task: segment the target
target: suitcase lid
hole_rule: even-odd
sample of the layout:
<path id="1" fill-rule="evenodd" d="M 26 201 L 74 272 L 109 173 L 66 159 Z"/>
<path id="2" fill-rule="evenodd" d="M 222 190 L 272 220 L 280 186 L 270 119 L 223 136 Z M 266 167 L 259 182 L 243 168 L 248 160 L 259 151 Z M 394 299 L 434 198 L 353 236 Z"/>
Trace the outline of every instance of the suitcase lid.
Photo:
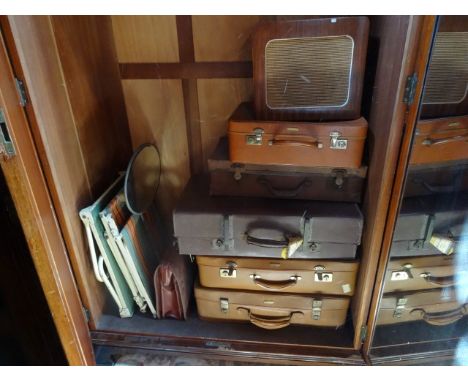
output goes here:
<path id="1" fill-rule="evenodd" d="M 365 140 L 366 139 L 368 123 L 363 117 L 352 121 L 330 122 L 293 122 L 256 120 L 251 103 L 241 103 L 229 120 L 229 125 L 228 129 L 229 133 L 252 134 L 253 129 L 262 128 L 265 136 L 298 136 L 330 138 L 330 133 L 335 132 L 339 132 L 341 136 L 351 139 Z"/>
<path id="2" fill-rule="evenodd" d="M 228 171 L 241 174 L 246 173 L 268 176 L 269 175 L 278 175 L 305 176 L 313 174 L 316 175 L 333 176 L 338 171 L 342 177 L 352 176 L 356 176 L 361 178 L 365 178 L 367 173 L 367 166 L 362 166 L 358 169 L 346 168 L 347 169 L 327 167 L 308 167 L 284 165 L 268 165 L 236 163 L 230 161 L 229 156 L 228 141 L 227 137 L 221 137 L 214 151 L 208 160 L 208 168 L 210 172 L 218 170 Z"/>
<path id="3" fill-rule="evenodd" d="M 363 216 L 357 205 L 353 203 L 323 202 L 234 197 L 221 197 L 209 196 L 209 187 L 206 177 L 198 176 L 192 178 L 186 187 L 174 211 L 174 233 L 176 237 L 190 237 L 217 238 L 221 236 L 242 237 L 247 234 L 264 239 L 281 240 L 286 236 L 301 236 L 312 242 L 320 242 L 360 244 L 363 225 Z"/>
<path id="4" fill-rule="evenodd" d="M 462 306 L 468 302 L 467 296 L 463 299 L 461 295 L 457 294 L 456 288 L 450 287 L 445 287 L 447 288 L 436 289 L 414 292 L 401 292 L 384 295 L 380 305 L 380 309 L 395 309 L 399 301 L 405 308 L 412 309 L 410 308 L 430 307 L 433 309 L 444 310 L 443 304 L 453 304 Z M 406 301 L 401 301 L 401 299 L 406 299 Z"/>
<path id="5" fill-rule="evenodd" d="M 321 301 L 321 310 L 347 310 L 349 305 L 350 300 L 348 297 L 320 295 L 308 295 L 277 293 L 268 293 L 248 291 L 229 290 L 225 289 L 207 288 L 200 286 L 198 280 L 195 285 L 195 297 L 197 301 L 204 300 L 220 303 L 221 299 L 227 300 L 228 303 L 236 305 L 262 307 L 270 309 L 285 309 L 312 310 L 314 301 Z"/>

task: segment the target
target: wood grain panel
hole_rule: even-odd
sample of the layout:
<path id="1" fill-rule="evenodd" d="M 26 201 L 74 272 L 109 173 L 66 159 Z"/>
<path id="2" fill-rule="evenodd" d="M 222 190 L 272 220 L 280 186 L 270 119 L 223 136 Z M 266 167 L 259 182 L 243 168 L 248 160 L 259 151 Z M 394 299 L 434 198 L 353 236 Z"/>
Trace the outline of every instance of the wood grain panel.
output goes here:
<path id="1" fill-rule="evenodd" d="M 154 142 L 160 150 L 162 165 L 161 183 L 158 191 L 157 200 L 166 221 L 172 223 L 172 211 L 178 198 L 190 176 L 188 147 L 186 133 L 186 125 L 181 80 L 124 80 L 123 84 L 132 141 L 134 148 L 145 142 Z"/>
<path id="2" fill-rule="evenodd" d="M 251 46 L 250 35 L 260 19 L 260 16 L 192 16 L 195 53 L 195 61 L 251 61 Z"/>
<path id="3" fill-rule="evenodd" d="M 116 48 L 119 62 L 179 62 L 179 53 L 177 35 L 176 20 L 175 16 L 112 16 L 112 24 Z"/>
<path id="4" fill-rule="evenodd" d="M 234 111 L 242 102 L 251 100 L 252 96 L 252 79 L 210 79 L 208 80 L 198 80 L 198 92 L 200 112 L 200 120 L 203 149 L 204 167 L 207 168 L 207 160 L 215 148 L 219 138 L 227 134 L 227 127 L 229 118 Z"/>

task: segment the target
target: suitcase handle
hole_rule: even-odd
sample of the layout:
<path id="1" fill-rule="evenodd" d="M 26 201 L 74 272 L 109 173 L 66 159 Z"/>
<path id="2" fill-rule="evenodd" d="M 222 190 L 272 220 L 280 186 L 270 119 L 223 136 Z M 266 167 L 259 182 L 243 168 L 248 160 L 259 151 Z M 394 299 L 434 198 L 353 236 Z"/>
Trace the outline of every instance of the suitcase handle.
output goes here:
<path id="1" fill-rule="evenodd" d="M 255 274 L 251 274 L 250 277 L 256 285 L 266 289 L 273 290 L 281 290 L 291 286 L 296 285 L 299 280 L 301 280 L 301 276 L 294 275 L 285 280 L 268 280 L 264 279 L 260 276 Z"/>
<path id="2" fill-rule="evenodd" d="M 413 183 L 417 184 L 421 184 L 428 192 L 433 193 L 452 193 L 456 191 L 457 187 L 454 185 L 450 185 L 440 186 L 442 185 L 437 186 L 431 185 L 423 180 L 418 178 L 413 179 Z M 455 180 L 459 178 L 460 174 L 455 178 Z M 458 182 L 453 182 L 456 183 Z"/>
<path id="3" fill-rule="evenodd" d="M 448 325 L 453 323 L 461 319 L 468 311 L 468 304 L 464 304 L 458 308 L 450 311 L 433 313 L 429 313 L 421 308 L 413 309 L 410 313 L 412 316 L 414 313 L 419 314 L 421 319 L 422 319 L 427 323 L 431 325 L 440 326 Z"/>
<path id="4" fill-rule="evenodd" d="M 303 189 L 311 186 L 312 182 L 306 179 L 301 182 L 297 187 L 290 189 L 281 189 L 273 187 L 266 177 L 262 176 L 257 178 L 257 182 L 264 186 L 273 196 L 280 197 L 296 197 Z"/>
<path id="5" fill-rule="evenodd" d="M 249 244 L 261 247 L 272 248 L 283 248 L 288 247 L 289 243 L 289 242 L 286 237 L 282 240 L 265 239 L 259 238 L 254 237 L 248 234 L 246 236 L 246 240 L 247 244 Z"/>
<path id="6" fill-rule="evenodd" d="M 425 272 L 420 274 L 420 277 L 424 279 L 427 283 L 434 284 L 438 286 L 453 286 L 456 284 L 455 277 L 453 276 L 447 276 L 439 277 L 431 275 L 429 272 Z"/>
<path id="7" fill-rule="evenodd" d="M 298 314 L 303 315 L 303 313 L 299 311 L 295 311 L 286 316 L 270 316 L 260 315 L 252 313 L 250 309 L 243 307 L 238 307 L 237 310 L 240 311 L 245 311 L 248 313 L 250 322 L 254 325 L 264 329 L 272 330 L 279 329 L 289 326 L 292 318 L 294 314 Z"/>
<path id="8" fill-rule="evenodd" d="M 290 139 L 276 139 L 276 138 L 271 140 L 267 143 L 271 146 L 294 146 L 292 147 L 302 146 L 321 149 L 323 148 L 323 143 L 318 140 L 318 138 L 312 138 L 316 140 L 312 141 L 306 141 Z"/>
<path id="9" fill-rule="evenodd" d="M 435 139 L 427 138 L 422 141 L 422 145 L 427 146 L 431 146 L 436 145 L 443 144 L 460 141 L 464 141 L 468 142 L 468 134 L 462 134 L 464 135 L 460 135 L 447 138 Z"/>

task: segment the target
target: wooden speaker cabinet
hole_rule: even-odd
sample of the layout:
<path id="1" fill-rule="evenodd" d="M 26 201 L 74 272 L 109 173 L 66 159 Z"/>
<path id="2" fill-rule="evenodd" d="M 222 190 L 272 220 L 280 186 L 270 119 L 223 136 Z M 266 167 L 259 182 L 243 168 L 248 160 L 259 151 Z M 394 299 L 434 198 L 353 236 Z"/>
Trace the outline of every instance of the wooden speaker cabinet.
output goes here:
<path id="1" fill-rule="evenodd" d="M 257 119 L 282 120 L 296 121 L 301 120 L 348 120 L 360 118 L 362 92 L 369 28 L 368 17 L 344 17 L 338 18 L 317 19 L 294 21 L 271 22 L 260 25 L 256 30 L 253 37 L 254 99 Z"/>

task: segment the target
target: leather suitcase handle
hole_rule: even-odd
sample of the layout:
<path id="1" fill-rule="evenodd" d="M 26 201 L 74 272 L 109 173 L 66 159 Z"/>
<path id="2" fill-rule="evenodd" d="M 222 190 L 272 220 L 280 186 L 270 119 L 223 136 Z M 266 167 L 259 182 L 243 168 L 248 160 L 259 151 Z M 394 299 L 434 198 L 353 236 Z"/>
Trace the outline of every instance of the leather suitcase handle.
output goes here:
<path id="1" fill-rule="evenodd" d="M 266 177 L 262 176 L 257 178 L 257 182 L 265 187 L 273 196 L 280 197 L 296 197 L 302 190 L 311 186 L 312 182 L 306 179 L 301 182 L 297 187 L 290 189 L 281 189 L 273 187 Z"/>
<path id="2" fill-rule="evenodd" d="M 238 307 L 237 310 L 240 311 L 245 311 L 248 313 L 250 322 L 254 325 L 261 328 L 270 330 L 274 330 L 283 328 L 289 326 L 292 318 L 294 314 L 298 314 L 303 315 L 303 313 L 299 311 L 292 312 L 286 316 L 270 316 L 260 315 L 252 313 L 250 309 L 243 307 Z"/>
<path id="3" fill-rule="evenodd" d="M 462 134 L 464 135 L 460 135 L 452 137 L 447 138 L 435 139 L 427 138 L 422 141 L 422 145 L 427 146 L 431 146 L 436 145 L 443 144 L 460 141 L 464 141 L 468 142 L 468 134 Z"/>
<path id="4" fill-rule="evenodd" d="M 281 290 L 292 286 L 297 284 L 297 283 L 301 278 L 300 276 L 294 275 L 285 280 L 268 280 L 264 279 L 260 276 L 255 274 L 250 275 L 250 276 L 255 284 L 265 289 L 274 290 Z"/>
<path id="5" fill-rule="evenodd" d="M 428 273 L 421 273 L 420 276 L 421 277 L 428 283 L 433 284 L 439 286 L 452 286 L 456 285 L 455 276 L 446 276 L 440 277 L 434 276 L 427 272 Z"/>
<path id="6" fill-rule="evenodd" d="M 248 234 L 246 236 L 246 240 L 248 244 L 257 246 L 261 247 L 272 248 L 282 248 L 287 247 L 289 243 L 287 239 L 281 240 L 266 239 L 258 238 L 252 236 Z"/>
<path id="7" fill-rule="evenodd" d="M 306 141 L 290 139 L 286 139 L 274 138 L 267 143 L 271 146 L 289 146 L 298 147 L 296 146 L 315 148 L 322 149 L 323 147 L 323 143 L 321 142 L 316 138 L 315 137 L 315 141 Z"/>
<path id="8" fill-rule="evenodd" d="M 422 319 L 427 323 L 431 325 L 440 326 L 448 325 L 456 322 L 462 318 L 467 313 L 468 303 L 456 309 L 450 311 L 433 313 L 427 313 L 424 309 L 420 308 L 414 309 L 410 312 L 411 315 L 415 314 L 419 314 Z"/>

